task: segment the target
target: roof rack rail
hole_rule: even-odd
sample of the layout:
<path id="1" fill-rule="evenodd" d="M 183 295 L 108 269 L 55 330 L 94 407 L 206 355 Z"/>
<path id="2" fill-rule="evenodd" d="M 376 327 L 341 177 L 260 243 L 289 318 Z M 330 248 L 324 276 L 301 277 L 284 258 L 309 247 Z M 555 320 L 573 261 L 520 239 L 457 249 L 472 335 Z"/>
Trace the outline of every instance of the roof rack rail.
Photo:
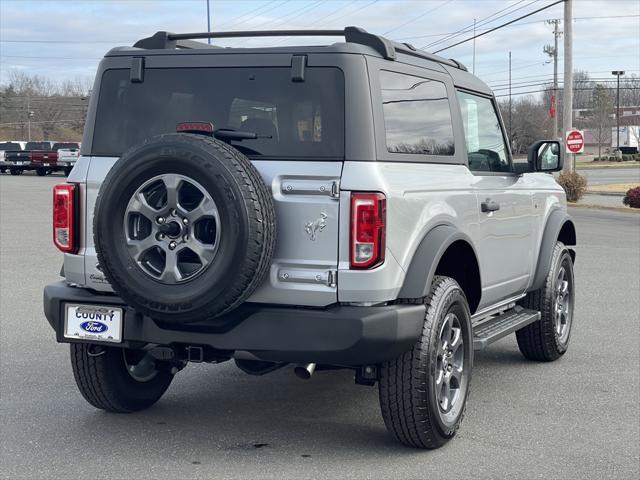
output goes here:
<path id="1" fill-rule="evenodd" d="M 348 26 L 341 30 L 270 30 L 248 31 L 207 32 L 185 33 L 178 34 L 160 31 L 149 37 L 137 41 L 133 46 L 137 48 L 148 49 L 174 49 L 219 48 L 215 46 L 193 41 L 195 39 L 223 38 L 258 37 L 293 36 L 344 36 L 346 42 L 369 46 L 375 50 L 384 58 L 388 60 L 395 60 L 397 51 L 413 56 L 430 60 L 465 70 L 464 66 L 455 60 L 451 60 L 420 50 L 409 44 L 394 42 L 384 37 L 372 34 L 361 28 L 353 26 Z"/>

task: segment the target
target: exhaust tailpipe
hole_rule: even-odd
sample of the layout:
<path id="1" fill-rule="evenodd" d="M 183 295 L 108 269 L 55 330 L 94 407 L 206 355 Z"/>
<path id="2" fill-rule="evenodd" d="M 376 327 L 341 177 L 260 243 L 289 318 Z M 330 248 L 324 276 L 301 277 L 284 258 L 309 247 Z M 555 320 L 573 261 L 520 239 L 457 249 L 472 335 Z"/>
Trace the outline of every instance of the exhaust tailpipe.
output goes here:
<path id="1" fill-rule="evenodd" d="M 308 363 L 306 364 L 299 364 L 295 367 L 294 371 L 295 375 L 301 379 L 306 380 L 310 379 L 314 372 L 316 367 L 316 363 Z"/>

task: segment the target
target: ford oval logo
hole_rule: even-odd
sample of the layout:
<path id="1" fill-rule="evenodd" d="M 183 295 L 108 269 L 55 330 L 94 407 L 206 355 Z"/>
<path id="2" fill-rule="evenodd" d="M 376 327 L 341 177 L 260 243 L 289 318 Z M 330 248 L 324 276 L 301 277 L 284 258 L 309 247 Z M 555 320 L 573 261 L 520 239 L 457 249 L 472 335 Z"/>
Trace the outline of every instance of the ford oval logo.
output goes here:
<path id="1" fill-rule="evenodd" d="M 80 327 L 87 332 L 92 333 L 102 333 L 108 330 L 108 326 L 102 322 L 96 321 L 87 321 L 80 324 Z"/>

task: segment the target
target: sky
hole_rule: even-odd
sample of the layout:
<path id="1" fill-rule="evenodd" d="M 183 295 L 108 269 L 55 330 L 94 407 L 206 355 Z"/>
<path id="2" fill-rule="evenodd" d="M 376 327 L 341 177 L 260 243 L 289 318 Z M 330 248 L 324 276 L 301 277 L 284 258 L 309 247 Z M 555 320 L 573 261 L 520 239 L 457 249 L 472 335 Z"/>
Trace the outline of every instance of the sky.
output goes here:
<path id="1" fill-rule="evenodd" d="M 96 66 L 106 51 L 115 46 L 128 45 L 159 30 L 178 32 L 207 31 L 207 0 L 0 0 L 0 83 L 6 83 L 10 71 L 15 69 L 60 80 L 94 76 Z M 479 33 L 551 4 L 552 0 L 210 0 L 212 30 L 336 29 L 353 24 L 392 39 L 411 43 L 432 52 L 473 36 L 473 20 Z M 588 72 L 592 78 L 610 80 L 612 70 L 623 70 L 629 74 L 640 75 L 640 0 L 574 0 L 574 69 Z M 543 88 L 536 83 L 552 80 L 553 66 L 542 47 L 553 42 L 553 27 L 544 21 L 563 17 L 563 4 L 558 4 L 520 21 L 475 39 L 475 73 L 495 90 L 496 95 L 507 95 L 509 50 L 512 52 L 513 93 L 525 94 Z M 215 40 L 214 43 L 225 46 L 246 46 L 331 43 L 337 39 L 256 38 L 250 39 Z M 463 62 L 471 71 L 473 67 L 473 42 L 469 41 L 439 54 Z M 559 73 L 562 80 L 563 42 L 559 39 Z"/>

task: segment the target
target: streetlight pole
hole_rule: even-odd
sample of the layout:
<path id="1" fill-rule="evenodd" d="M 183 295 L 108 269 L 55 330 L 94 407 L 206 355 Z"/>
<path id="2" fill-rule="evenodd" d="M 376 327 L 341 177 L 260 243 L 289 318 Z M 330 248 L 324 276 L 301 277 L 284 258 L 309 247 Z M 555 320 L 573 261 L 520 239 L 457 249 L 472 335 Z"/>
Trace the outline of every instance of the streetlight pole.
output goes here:
<path id="1" fill-rule="evenodd" d="M 510 148 L 512 144 L 512 96 L 511 85 L 512 87 L 511 80 L 511 63 L 512 53 L 513 52 L 509 51 L 509 125 L 508 129 L 509 141 Z"/>
<path id="2" fill-rule="evenodd" d="M 619 152 L 620 150 L 620 119 L 619 121 L 620 113 L 620 76 L 624 75 L 625 71 L 612 71 L 611 73 L 617 77 L 616 105 L 616 118 L 617 146 L 616 151 Z"/>
<path id="3" fill-rule="evenodd" d="M 573 122 L 573 52 L 572 44 L 573 42 L 572 29 L 572 0 L 565 0 L 564 7 L 564 71 L 563 94 L 563 122 L 562 127 L 564 132 L 563 135 L 566 149 L 566 132 L 571 130 Z M 564 171 L 569 172 L 574 171 L 575 155 L 571 153 L 570 161 L 564 163 Z"/>
<path id="4" fill-rule="evenodd" d="M 210 0 L 206 0 L 207 2 L 207 30 L 210 34 L 211 31 L 210 10 Z M 211 38 L 209 38 L 207 39 L 209 46 L 211 43 Z"/>

